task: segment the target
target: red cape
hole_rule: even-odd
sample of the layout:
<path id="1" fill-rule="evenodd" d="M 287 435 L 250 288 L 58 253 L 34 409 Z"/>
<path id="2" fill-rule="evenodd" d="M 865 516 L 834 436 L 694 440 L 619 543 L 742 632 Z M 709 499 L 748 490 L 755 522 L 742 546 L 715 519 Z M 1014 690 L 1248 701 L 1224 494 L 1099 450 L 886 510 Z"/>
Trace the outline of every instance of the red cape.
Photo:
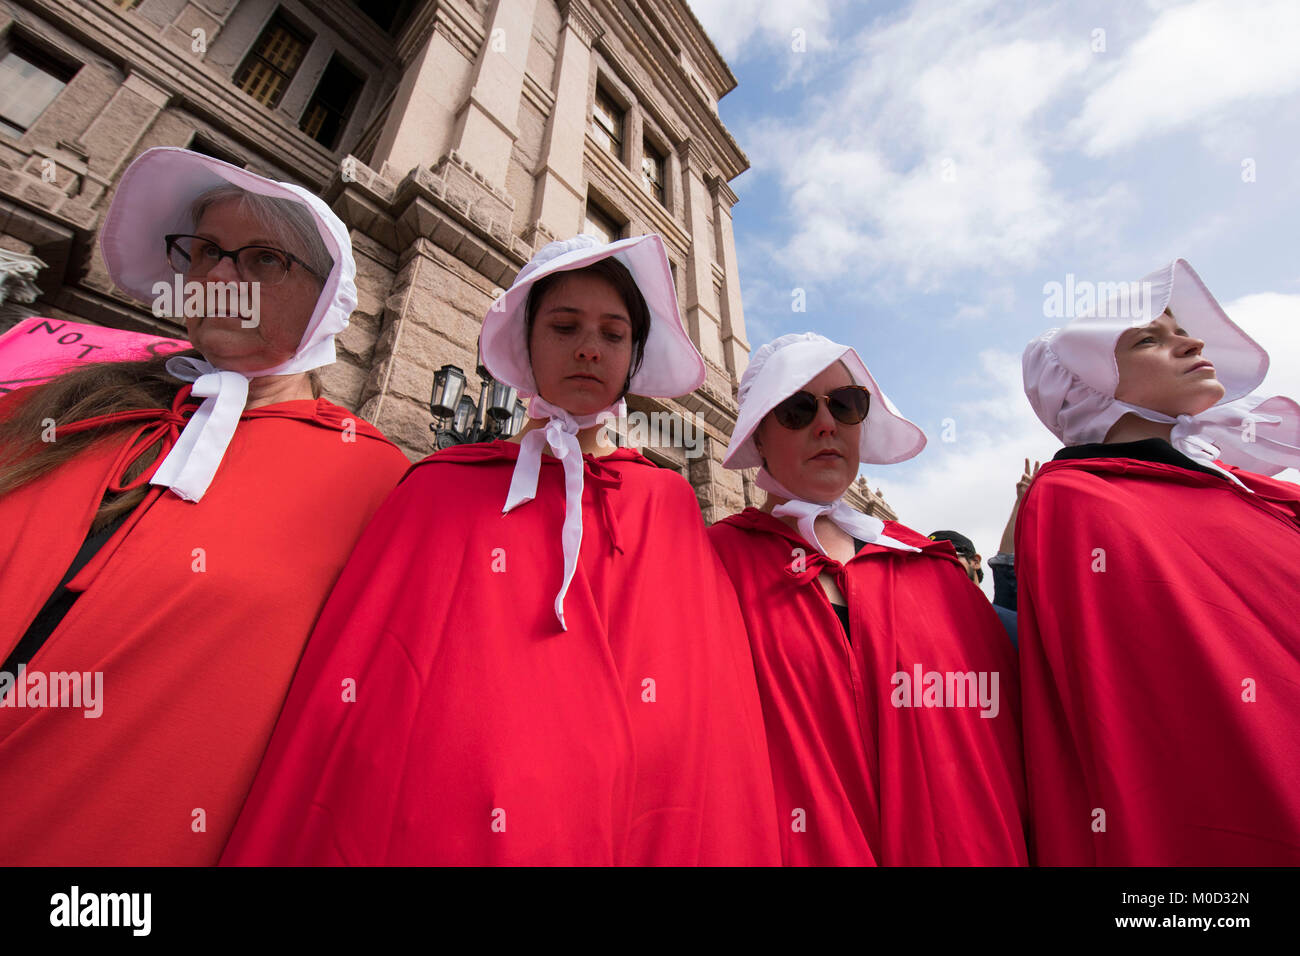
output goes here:
<path id="1" fill-rule="evenodd" d="M 363 526 L 410 463 L 370 425 L 325 400 L 286 402 L 246 412 L 206 495 L 196 504 L 156 487 L 69 586 L 82 594 L 27 667 L 27 678 L 52 672 L 102 672 L 101 716 L 86 717 L 84 708 L 0 706 L 0 865 L 215 864 L 259 763 L 310 629 Z M 7 657 L 70 566 L 131 437 L 129 428 L 97 443 L 53 472 L 0 498 L 0 661 Z"/>
<path id="2" fill-rule="evenodd" d="M 364 534 L 315 631 L 261 770 L 222 862 L 236 864 L 776 864 L 779 860 L 771 781 L 757 693 L 736 597 L 708 544 L 694 492 L 684 480 L 626 449 L 601 458 L 585 457 L 582 552 L 564 605 L 569 631 L 560 630 L 552 606 L 562 575 L 563 478 L 559 460 L 543 455 L 536 500 L 501 515 L 520 446 L 502 441 L 447 449 L 414 466 Z"/>
<path id="3" fill-rule="evenodd" d="M 1025 738 L 1033 840 L 1038 861 L 1048 865 L 1300 865 L 1300 487 L 1231 468 L 1256 496 L 1216 476 L 1170 465 L 1127 459 L 1059 460 L 1045 465 L 1028 491 L 1019 516 L 1016 546 Z"/>
<path id="4" fill-rule="evenodd" d="M 964 575 L 949 542 L 934 542 L 895 522 L 885 522 L 885 535 L 922 549 L 920 555 L 869 544 L 844 566 L 824 556 L 785 523 L 751 507 L 710 527 L 710 538 L 736 586 L 747 623 L 764 712 L 776 788 L 784 858 L 790 864 L 924 865 L 941 864 L 1026 864 L 1025 799 L 1019 732 L 1019 705 L 1014 652 L 986 597 Z M 992 672 L 998 675 L 996 716 L 981 717 L 981 707 L 925 706 L 925 679 L 911 687 L 918 665 L 923 672 L 983 674 L 992 700 Z M 836 577 L 850 609 L 851 643 L 816 578 L 823 569 Z M 908 685 L 893 677 L 905 672 Z"/>

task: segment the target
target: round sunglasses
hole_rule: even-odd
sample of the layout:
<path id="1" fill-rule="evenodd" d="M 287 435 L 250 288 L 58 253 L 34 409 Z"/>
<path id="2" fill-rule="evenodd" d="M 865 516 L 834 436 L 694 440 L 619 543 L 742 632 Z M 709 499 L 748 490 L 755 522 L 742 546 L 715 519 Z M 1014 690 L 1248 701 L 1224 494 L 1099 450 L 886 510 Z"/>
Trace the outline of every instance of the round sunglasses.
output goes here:
<path id="1" fill-rule="evenodd" d="M 828 409 L 835 420 L 846 425 L 858 424 L 864 420 L 870 409 L 870 392 L 864 386 L 850 385 L 834 389 L 824 396 L 818 397 L 805 390 L 795 392 L 774 407 L 773 411 L 776 421 L 785 428 L 796 430 L 804 428 L 815 419 L 822 397 L 826 400 Z"/>

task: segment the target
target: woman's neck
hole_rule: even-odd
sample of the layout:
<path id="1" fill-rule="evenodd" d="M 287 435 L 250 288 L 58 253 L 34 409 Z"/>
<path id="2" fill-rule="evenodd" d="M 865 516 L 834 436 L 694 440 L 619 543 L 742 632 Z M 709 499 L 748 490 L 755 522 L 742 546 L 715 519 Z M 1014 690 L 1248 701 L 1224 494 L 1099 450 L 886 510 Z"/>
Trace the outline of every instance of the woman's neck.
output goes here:
<path id="1" fill-rule="evenodd" d="M 1152 421 L 1130 412 L 1121 417 L 1110 429 L 1102 443 L 1118 443 L 1131 442 L 1154 438 L 1159 438 L 1169 442 L 1174 423 L 1164 423 Z"/>
<path id="2" fill-rule="evenodd" d="M 278 403 L 303 399 L 310 400 L 314 399 L 308 372 L 301 372 L 285 375 L 255 377 L 250 379 L 245 409 L 249 410 Z"/>
<path id="3" fill-rule="evenodd" d="M 784 497 L 770 492 L 766 492 L 766 499 L 759 510 L 765 513 L 771 514 L 774 509 L 780 505 L 787 503 L 790 499 Z M 797 528 L 797 518 L 791 515 L 774 516 L 775 518 L 793 528 Z"/>
<path id="4" fill-rule="evenodd" d="M 607 437 L 602 437 L 602 433 L 605 429 L 605 424 L 598 424 L 578 431 L 577 435 L 581 451 L 584 455 L 589 454 L 595 457 L 607 456 L 617 450 L 617 445 Z M 513 436 L 505 440 L 514 443 L 520 443 L 525 435 L 530 432 L 545 427 L 550 419 L 535 419 L 530 417 L 523 428 Z"/>

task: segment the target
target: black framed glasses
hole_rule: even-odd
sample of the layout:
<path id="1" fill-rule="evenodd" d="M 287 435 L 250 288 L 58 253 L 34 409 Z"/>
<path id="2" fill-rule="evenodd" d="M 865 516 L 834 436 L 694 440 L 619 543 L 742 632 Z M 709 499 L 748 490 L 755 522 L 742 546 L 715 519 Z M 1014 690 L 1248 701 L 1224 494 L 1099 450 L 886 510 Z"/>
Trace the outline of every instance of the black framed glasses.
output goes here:
<path id="1" fill-rule="evenodd" d="M 793 430 L 799 430 L 810 424 L 816 416 L 821 400 L 825 399 L 830 413 L 835 420 L 846 425 L 858 424 L 864 420 L 870 409 L 870 392 L 864 386 L 850 385 L 831 390 L 828 394 L 818 397 L 805 390 L 796 391 L 773 408 L 773 413 L 777 422 L 784 427 Z"/>
<path id="2" fill-rule="evenodd" d="M 273 285 L 283 281 L 295 263 L 310 274 L 323 281 L 325 277 L 319 274 L 298 257 L 277 248 L 261 245 L 248 245 L 229 252 L 210 240 L 190 235 L 170 234 L 165 236 L 168 262 L 178 272 L 194 277 L 206 276 L 225 257 L 231 258 L 241 279 L 265 285 Z"/>

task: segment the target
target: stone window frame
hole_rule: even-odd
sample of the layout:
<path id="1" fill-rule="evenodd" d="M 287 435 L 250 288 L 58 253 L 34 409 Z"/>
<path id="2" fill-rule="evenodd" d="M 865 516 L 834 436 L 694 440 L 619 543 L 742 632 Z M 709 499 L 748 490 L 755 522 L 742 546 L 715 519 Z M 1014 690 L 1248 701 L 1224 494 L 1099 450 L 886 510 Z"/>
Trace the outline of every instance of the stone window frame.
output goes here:
<path id="1" fill-rule="evenodd" d="M 679 183 L 678 146 L 665 132 L 666 125 L 652 109 L 638 99 L 632 87 L 623 80 L 614 63 L 604 51 L 596 50 L 593 56 L 590 110 L 594 110 L 595 90 L 602 89 L 625 111 L 624 128 L 625 133 L 622 154 L 616 158 L 638 185 L 640 193 L 659 207 L 680 226 L 684 216 L 684 201 Z M 664 197 L 661 201 L 642 186 L 641 162 L 645 143 L 649 143 L 653 149 L 663 157 L 664 171 Z"/>
<path id="2" fill-rule="evenodd" d="M 9 54 L 16 46 L 27 51 L 36 59 L 42 61 L 32 64 L 51 75 L 56 75 L 45 64 L 55 68 L 66 77 L 61 79 L 63 85 L 35 116 L 27 127 L 23 128 L 16 138 L 7 133 L 1 135 L 14 142 L 21 141 L 39 123 L 41 118 L 67 91 L 72 82 L 85 64 L 84 60 L 73 56 L 48 42 L 43 37 L 13 21 L 6 30 L 0 31 L 0 59 Z M 6 120 L 4 125 L 17 127 Z"/>
<path id="3" fill-rule="evenodd" d="M 677 195 L 674 160 L 676 150 L 667 136 L 663 134 L 658 124 L 649 113 L 642 108 L 642 154 L 647 145 L 661 157 L 663 179 L 662 186 L 664 194 L 662 198 L 647 193 L 666 210 L 671 217 L 677 218 L 675 207 Z M 636 171 L 639 179 L 642 174 L 639 165 Z"/>
<path id="4" fill-rule="evenodd" d="M 278 3 L 243 56 L 231 77 L 231 83 L 260 105 L 273 112 L 279 108 L 295 77 L 306 62 L 312 46 L 318 37 L 288 12 L 283 4 Z M 291 73 L 285 73 L 274 63 L 257 52 L 263 40 L 274 29 L 280 29 L 301 43 L 301 53 Z M 244 86 L 241 77 L 251 73 L 256 60 L 261 60 L 272 71 L 283 77 L 283 81 L 274 92 L 273 100 L 265 100 Z"/>
<path id="5" fill-rule="evenodd" d="M 587 194 L 583 206 L 583 230 L 585 231 L 587 222 L 593 209 L 598 217 L 607 220 L 609 224 L 617 227 L 613 238 L 614 242 L 625 237 L 630 225 L 630 218 L 619 209 L 618 205 L 608 200 L 602 192 L 589 184 Z"/>
<path id="6" fill-rule="evenodd" d="M 418 8 L 418 0 L 397 0 L 397 9 L 393 12 L 395 22 L 390 27 L 385 27 L 365 12 L 366 0 L 351 0 L 351 6 L 355 7 L 360 15 L 368 17 L 380 30 L 393 37 L 399 36 Z"/>
<path id="7" fill-rule="evenodd" d="M 215 137 L 210 133 L 202 129 L 194 129 L 186 148 L 192 151 L 244 168 L 248 168 L 248 160 L 237 152 L 217 142 Z"/>
<path id="8" fill-rule="evenodd" d="M 626 164 L 630 128 L 629 119 L 630 108 L 621 96 L 611 90 L 610 84 L 602 82 L 598 76 L 589 112 L 589 115 L 593 128 L 593 135 L 599 137 L 599 133 L 594 133 L 596 127 L 618 147 L 607 151 L 620 162 Z M 618 121 L 619 129 L 617 135 L 597 119 L 597 110 L 602 99 L 607 101 L 618 113 Z"/>
<path id="9" fill-rule="evenodd" d="M 310 94 L 298 121 L 298 128 L 316 142 L 332 152 L 337 152 L 347 130 L 357 112 L 357 106 L 361 103 L 368 79 L 364 70 L 357 68 L 354 62 L 344 51 L 333 48 L 326 63 L 326 68 L 322 72 Z M 328 146 L 306 131 L 303 126 L 309 112 L 317 101 L 317 96 L 326 73 L 336 60 L 345 70 L 358 80 L 351 102 L 343 114 L 341 123 L 334 146 Z"/>
<path id="10" fill-rule="evenodd" d="M 320 15 L 301 0 L 279 0 L 269 7 L 246 47 L 233 58 L 235 65 L 227 74 L 228 81 L 242 92 L 235 79 L 265 31 L 278 16 L 299 32 L 310 38 L 298 69 L 286 87 L 277 105 L 272 109 L 249 95 L 255 103 L 315 147 L 336 156 L 354 148 L 356 137 L 363 136 L 371 117 L 364 116 L 361 107 L 375 107 L 375 102 L 367 99 L 376 89 L 383 94 L 383 79 L 371 71 L 356 67 L 360 57 L 363 61 L 365 51 L 341 41 L 346 38 L 333 36 L 329 29 L 324 35 L 309 24 L 308 17 Z M 301 124 L 329 62 L 337 56 L 361 81 L 353 107 L 340 132 L 337 146 L 331 150 L 303 130 Z M 301 86 L 303 67 L 314 60 L 325 64 L 309 90 Z M 375 29 L 382 32 L 382 28 L 372 23 Z"/>

